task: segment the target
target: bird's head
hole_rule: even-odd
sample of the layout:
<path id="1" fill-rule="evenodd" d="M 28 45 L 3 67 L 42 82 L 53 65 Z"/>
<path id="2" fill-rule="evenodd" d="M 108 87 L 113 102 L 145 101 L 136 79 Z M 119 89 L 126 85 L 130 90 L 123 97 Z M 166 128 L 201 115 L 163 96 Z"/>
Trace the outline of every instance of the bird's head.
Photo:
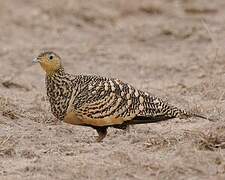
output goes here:
<path id="1" fill-rule="evenodd" d="M 48 75 L 53 75 L 53 74 L 61 69 L 62 69 L 61 59 L 56 53 L 52 52 L 42 52 L 44 53 L 40 53 L 34 60 L 33 58 L 33 63 L 39 63 L 43 69 L 46 73 Z"/>

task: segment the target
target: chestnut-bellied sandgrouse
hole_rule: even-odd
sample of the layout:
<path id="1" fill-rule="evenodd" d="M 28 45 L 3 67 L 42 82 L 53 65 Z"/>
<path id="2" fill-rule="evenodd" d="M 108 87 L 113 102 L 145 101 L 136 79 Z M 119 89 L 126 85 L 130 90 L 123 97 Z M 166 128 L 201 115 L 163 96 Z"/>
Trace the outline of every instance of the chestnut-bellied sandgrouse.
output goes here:
<path id="1" fill-rule="evenodd" d="M 65 72 L 60 58 L 55 52 L 44 52 L 32 61 L 39 63 L 46 73 L 46 78 L 47 94 L 53 115 L 58 119 L 70 124 L 86 126 L 92 127 L 97 130 L 99 136 L 98 136 L 97 141 L 101 141 L 106 136 L 108 127 L 123 129 L 132 124 L 138 124 L 158 122 L 174 118 L 182 118 L 197 117 L 207 119 L 206 117 L 196 114 L 187 112 L 169 104 L 161 99 L 146 92 L 136 89 L 132 86 L 117 79 L 102 77 L 94 75 L 72 75 Z"/>

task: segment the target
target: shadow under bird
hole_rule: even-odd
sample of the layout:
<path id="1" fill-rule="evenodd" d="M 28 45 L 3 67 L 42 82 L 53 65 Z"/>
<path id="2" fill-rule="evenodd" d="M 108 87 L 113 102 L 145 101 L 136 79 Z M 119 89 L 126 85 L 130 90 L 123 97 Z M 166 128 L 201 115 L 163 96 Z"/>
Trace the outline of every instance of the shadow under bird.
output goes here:
<path id="1" fill-rule="evenodd" d="M 126 129 L 127 126 L 134 124 L 138 124 L 151 123 L 168 120 L 174 118 L 182 118 L 197 117 L 210 120 L 204 116 L 188 112 L 171 105 L 159 98 L 147 92 L 136 89 L 132 86 L 118 79 L 102 77 L 94 75 L 73 75 L 65 72 L 61 60 L 60 56 L 53 52 L 44 52 L 32 61 L 38 63 L 39 63 L 46 73 L 46 80 L 47 94 L 51 107 L 51 111 L 56 118 L 67 123 L 75 125 L 88 126 L 96 129 L 98 134 L 97 141 L 100 142 L 106 136 L 108 127 L 112 127 L 120 129 Z"/>

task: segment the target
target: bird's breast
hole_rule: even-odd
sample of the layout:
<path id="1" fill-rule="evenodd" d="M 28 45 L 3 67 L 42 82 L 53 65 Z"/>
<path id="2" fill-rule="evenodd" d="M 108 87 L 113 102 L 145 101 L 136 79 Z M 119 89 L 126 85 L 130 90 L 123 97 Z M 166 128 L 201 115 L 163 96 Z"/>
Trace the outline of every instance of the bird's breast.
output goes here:
<path id="1" fill-rule="evenodd" d="M 68 106 L 71 96 L 71 90 L 65 85 L 61 86 L 63 85 L 58 84 L 50 83 L 52 84 L 47 84 L 47 95 L 50 103 L 51 111 L 56 118 L 60 120 L 63 120 L 65 116 Z"/>

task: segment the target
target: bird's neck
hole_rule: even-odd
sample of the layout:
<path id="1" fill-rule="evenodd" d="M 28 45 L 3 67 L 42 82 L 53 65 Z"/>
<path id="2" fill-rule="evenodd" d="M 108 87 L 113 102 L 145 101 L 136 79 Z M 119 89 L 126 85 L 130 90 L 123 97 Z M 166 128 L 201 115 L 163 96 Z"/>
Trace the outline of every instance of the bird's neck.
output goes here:
<path id="1" fill-rule="evenodd" d="M 59 76 L 61 76 L 65 74 L 64 68 L 62 67 L 61 67 L 55 71 L 49 71 L 48 73 L 46 72 L 47 79 L 48 78 L 53 78 Z"/>
<path id="2" fill-rule="evenodd" d="M 62 86 L 62 82 L 64 82 L 64 77 L 65 79 L 66 74 L 63 68 L 61 68 L 59 69 L 53 73 L 49 74 L 50 73 L 46 73 L 46 79 L 47 93 L 51 92 L 52 90 L 61 86 Z"/>

